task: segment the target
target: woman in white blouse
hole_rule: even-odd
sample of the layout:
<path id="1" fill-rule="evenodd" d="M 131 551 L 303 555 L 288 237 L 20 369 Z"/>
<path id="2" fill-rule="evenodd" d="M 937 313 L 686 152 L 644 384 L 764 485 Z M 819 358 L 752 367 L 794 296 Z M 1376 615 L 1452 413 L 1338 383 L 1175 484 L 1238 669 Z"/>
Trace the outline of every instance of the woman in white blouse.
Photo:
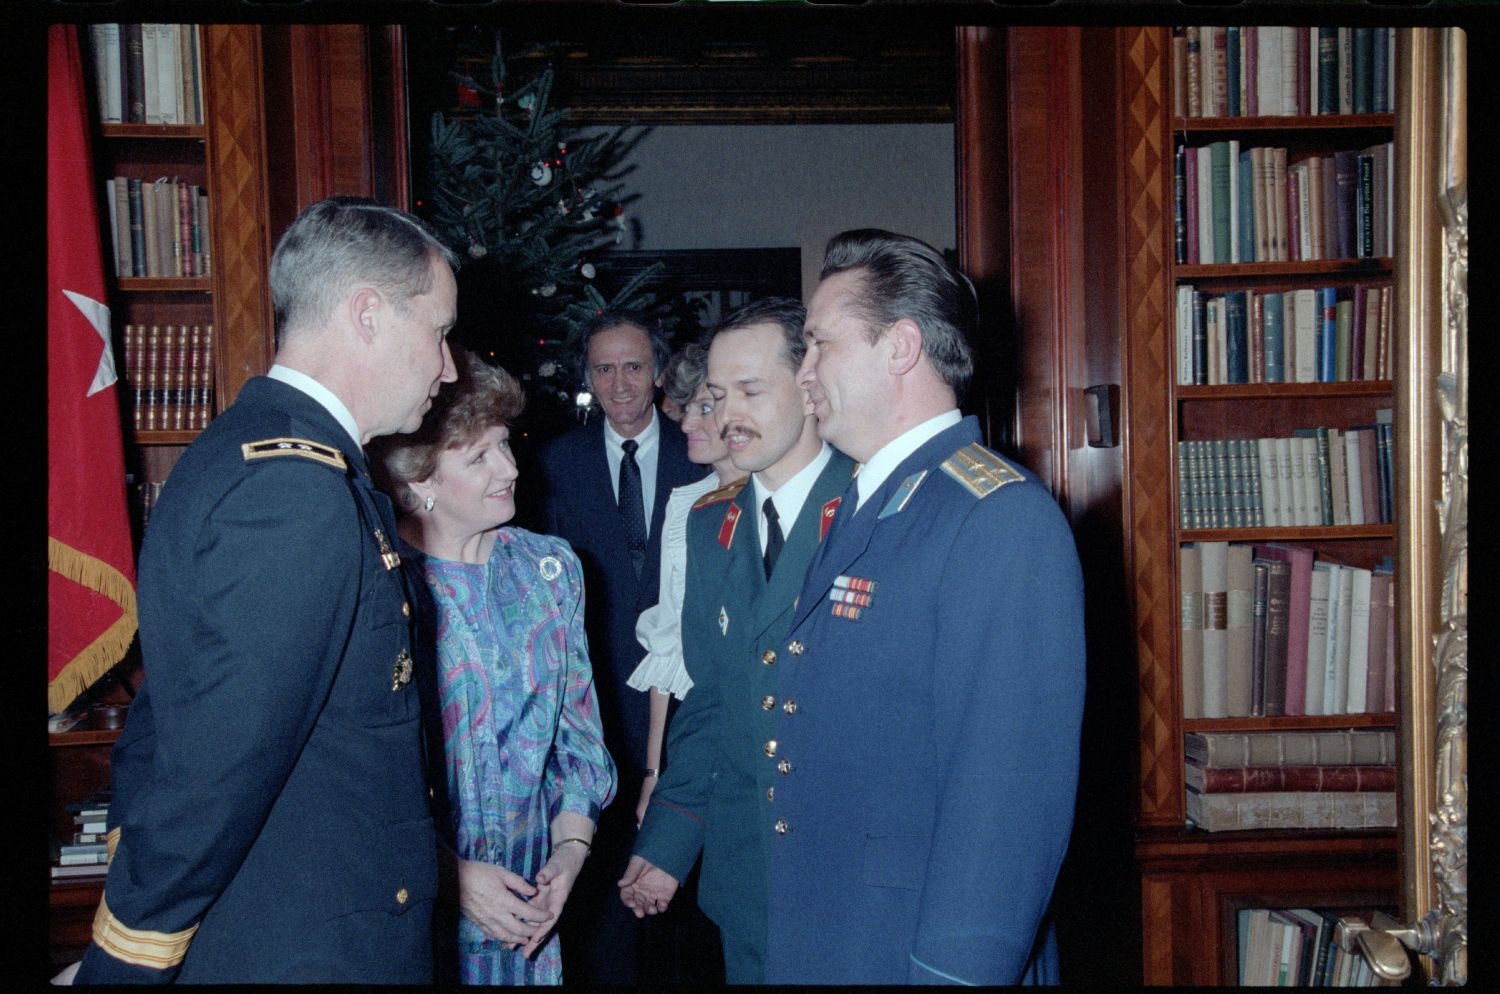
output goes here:
<path id="1" fill-rule="evenodd" d="M 687 516 L 698 497 L 744 476 L 730 461 L 727 443 L 720 438 L 713 417 L 713 401 L 705 386 L 707 349 L 693 342 L 676 353 L 666 365 L 663 388 L 668 398 L 684 408 L 680 426 L 686 437 L 688 456 L 693 463 L 712 467 L 713 471 L 697 482 L 672 489 L 666 508 L 661 546 L 659 602 L 641 614 L 636 627 L 636 638 L 648 651 L 627 681 L 630 687 L 650 693 L 650 721 L 647 751 L 647 770 L 636 809 L 637 825 L 642 821 L 659 773 L 670 695 L 682 700 L 692 685 L 683 662 L 680 620 L 685 585 Z"/>

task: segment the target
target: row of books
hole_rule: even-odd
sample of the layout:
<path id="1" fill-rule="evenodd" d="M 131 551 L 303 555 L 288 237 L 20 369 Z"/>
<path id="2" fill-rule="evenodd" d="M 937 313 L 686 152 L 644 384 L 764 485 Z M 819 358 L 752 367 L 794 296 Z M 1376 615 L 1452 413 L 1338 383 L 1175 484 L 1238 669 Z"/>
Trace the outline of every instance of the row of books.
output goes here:
<path id="1" fill-rule="evenodd" d="M 214 325 L 156 325 L 128 324 L 123 328 L 126 375 L 133 407 L 133 422 L 136 430 L 197 430 L 205 427 L 213 415 L 214 379 Z"/>
<path id="2" fill-rule="evenodd" d="M 74 832 L 70 841 L 54 845 L 51 872 L 52 879 L 66 879 L 105 875 L 109 859 L 106 837 L 110 796 L 108 790 L 95 793 L 80 801 L 67 804 L 66 809 L 73 814 Z"/>
<path id="3" fill-rule="evenodd" d="M 189 125 L 204 123 L 201 36 L 198 25 L 151 23 L 103 23 L 90 26 L 99 116 L 102 123 Z"/>
<path id="4" fill-rule="evenodd" d="M 1392 331 L 1393 286 L 1387 282 L 1350 285 L 1275 289 L 1238 289 L 1215 293 L 1184 283 L 1175 289 L 1174 334 L 1178 385 L 1338 382 L 1389 379 L 1393 370 Z"/>
<path id="5" fill-rule="evenodd" d="M 1199 146 L 1179 145 L 1174 157 L 1174 217 L 1175 261 L 1179 264 L 1210 264 L 1390 257 L 1394 243 L 1394 143 L 1384 142 L 1361 149 L 1338 150 L 1326 155 L 1298 153 L 1293 159 L 1285 147 L 1242 147 L 1239 139 L 1225 139 Z"/>
<path id="6" fill-rule="evenodd" d="M 1364 714 L 1395 710 L 1395 582 L 1393 562 L 1388 559 L 1371 569 L 1319 559 L 1310 547 L 1275 543 L 1185 543 L 1179 550 L 1180 584 L 1180 635 L 1184 718 Z"/>
<path id="7" fill-rule="evenodd" d="M 105 181 L 105 194 L 117 277 L 207 277 L 212 269 L 211 241 L 208 235 L 208 197 L 201 186 L 164 176 L 153 181 L 117 176 Z"/>
<path id="8" fill-rule="evenodd" d="M 1176 27 L 1172 35 L 1173 104 L 1176 117 L 1272 116 L 1389 113 L 1394 107 L 1395 28 L 1368 26 L 1292 26 L 1230 25 Z"/>
<path id="9" fill-rule="evenodd" d="M 1295 430 L 1292 436 L 1239 439 L 1182 440 L 1178 444 L 1179 527 L 1184 528 L 1327 527 L 1392 523 L 1394 517 L 1393 478 L 1394 431 L 1386 409 L 1379 410 L 1377 423 L 1341 429 L 1321 427 Z"/>
<path id="10" fill-rule="evenodd" d="M 1337 935 L 1341 917 L 1326 910 L 1248 908 L 1237 911 L 1238 965 L 1239 983 L 1243 986 L 1307 987 L 1363 987 L 1396 985 L 1375 975 L 1367 959 L 1355 949 L 1346 950 L 1339 945 Z M 1374 928 L 1394 928 L 1399 923 L 1387 913 L 1376 910 L 1357 916 Z"/>
<path id="11" fill-rule="evenodd" d="M 1190 824 L 1207 832 L 1304 828 L 1340 829 L 1393 827 L 1396 822 L 1396 743 L 1393 729 L 1349 729 L 1336 731 L 1293 731 L 1248 733 L 1188 732 L 1184 740 L 1186 813 Z"/>

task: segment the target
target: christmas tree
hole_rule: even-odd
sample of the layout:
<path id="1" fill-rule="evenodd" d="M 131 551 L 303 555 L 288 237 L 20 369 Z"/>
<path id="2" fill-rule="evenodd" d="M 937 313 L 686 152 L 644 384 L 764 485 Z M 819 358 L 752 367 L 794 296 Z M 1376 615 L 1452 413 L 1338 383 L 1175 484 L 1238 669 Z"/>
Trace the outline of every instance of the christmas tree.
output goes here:
<path id="1" fill-rule="evenodd" d="M 585 135 L 568 128 L 568 110 L 549 107 L 554 78 L 552 66 L 533 57 L 546 51 L 534 48 L 508 57 L 496 31 L 487 84 L 459 71 L 451 71 L 462 113 L 433 113 L 428 188 L 423 199 L 427 219 L 461 257 L 459 343 L 493 359 L 523 380 L 533 415 L 547 416 L 546 407 L 571 418 L 581 378 L 569 336 L 580 322 L 605 307 L 660 310 L 654 295 L 644 290 L 656 272 L 643 271 L 607 298 L 595 283 L 597 259 L 627 231 L 626 206 L 636 197 L 624 195 L 621 180 L 631 169 L 624 161 L 647 131 L 629 126 Z"/>

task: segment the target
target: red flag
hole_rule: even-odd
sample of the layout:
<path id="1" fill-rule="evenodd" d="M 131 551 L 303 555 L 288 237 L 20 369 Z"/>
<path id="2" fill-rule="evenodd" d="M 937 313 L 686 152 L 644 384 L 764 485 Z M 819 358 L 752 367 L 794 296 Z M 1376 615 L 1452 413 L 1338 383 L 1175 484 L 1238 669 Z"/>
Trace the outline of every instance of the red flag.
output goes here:
<path id="1" fill-rule="evenodd" d="M 125 492 L 124 458 L 99 224 L 87 135 L 84 79 L 76 26 L 51 24 L 48 35 L 48 411 L 49 713 L 59 712 L 124 656 L 136 632 L 135 571 Z"/>

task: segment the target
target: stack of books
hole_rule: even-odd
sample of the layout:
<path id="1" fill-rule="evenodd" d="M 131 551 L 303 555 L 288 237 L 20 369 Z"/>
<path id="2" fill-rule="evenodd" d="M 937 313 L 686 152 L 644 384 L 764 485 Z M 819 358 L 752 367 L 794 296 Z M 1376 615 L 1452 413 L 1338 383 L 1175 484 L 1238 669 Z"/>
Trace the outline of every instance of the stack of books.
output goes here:
<path id="1" fill-rule="evenodd" d="M 1348 285 L 1275 289 L 1241 289 L 1216 293 L 1183 283 L 1176 288 L 1174 331 L 1177 382 L 1179 386 L 1263 383 L 1325 383 L 1390 379 L 1393 366 L 1391 335 L 1393 289 L 1389 281 Z"/>
<path id="2" fill-rule="evenodd" d="M 1354 829 L 1394 827 L 1396 823 L 1396 749 L 1393 729 L 1359 729 L 1338 731 L 1289 731 L 1246 733 L 1186 733 L 1185 740 L 1186 809 L 1190 825 L 1206 831 L 1285 829 Z"/>
<path id="3" fill-rule="evenodd" d="M 1395 105 L 1394 86 L 1395 30 L 1388 27 L 1271 26 L 1265 25 L 1193 26 L 1174 27 L 1172 40 L 1173 110 L 1175 117 L 1291 116 L 1390 113 Z"/>
<path id="4" fill-rule="evenodd" d="M 1184 544 L 1179 551 L 1181 596 L 1180 637 L 1184 718 L 1385 713 L 1395 709 L 1395 581 L 1393 561 L 1388 558 L 1372 569 L 1318 560 L 1312 548 L 1294 545 L 1204 542 Z"/>
<path id="5" fill-rule="evenodd" d="M 70 803 L 65 807 L 73 814 L 75 829 L 70 842 L 57 845 L 50 874 L 53 880 L 102 877 L 107 873 L 108 857 L 106 838 L 109 803 L 109 792 L 94 793 L 82 801 Z"/>
<path id="6" fill-rule="evenodd" d="M 1323 427 L 1296 429 L 1291 436 L 1250 439 L 1181 440 L 1178 445 L 1179 526 L 1183 528 L 1302 527 L 1389 524 L 1394 516 L 1393 429 L 1388 409 L 1379 409 L 1376 423 L 1339 428 Z"/>
<path id="7" fill-rule="evenodd" d="M 1243 986 L 1348 987 L 1392 986 L 1396 983 L 1377 978 L 1366 959 L 1356 951 L 1345 950 L 1338 945 L 1336 936 L 1340 917 L 1326 910 L 1252 908 L 1237 912 L 1239 984 Z M 1377 928 L 1393 928 L 1398 924 L 1388 913 L 1377 910 L 1356 915 L 1345 915 L 1341 917 L 1356 917 Z"/>
<path id="8" fill-rule="evenodd" d="M 1174 158 L 1174 260 L 1179 266 L 1340 259 L 1377 259 L 1391 256 L 1394 243 L 1394 144 L 1389 142 L 1322 155 L 1290 151 L 1284 147 L 1243 147 L 1239 139 L 1223 139 L 1200 146 L 1178 145 Z"/>
<path id="9" fill-rule="evenodd" d="M 214 380 L 213 371 L 214 325 L 144 325 L 128 324 L 123 328 L 126 374 L 132 400 L 135 430 L 199 430 L 212 418 Z"/>
<path id="10" fill-rule="evenodd" d="M 194 125 L 203 123 L 203 74 L 200 30 L 197 25 L 185 24 L 97 23 L 90 28 L 99 117 L 105 124 L 145 124 Z"/>
<path id="11" fill-rule="evenodd" d="M 208 235 L 208 197 L 202 186 L 165 176 L 153 180 L 116 176 L 104 181 L 116 277 L 208 277 L 212 268 L 211 245 Z"/>

